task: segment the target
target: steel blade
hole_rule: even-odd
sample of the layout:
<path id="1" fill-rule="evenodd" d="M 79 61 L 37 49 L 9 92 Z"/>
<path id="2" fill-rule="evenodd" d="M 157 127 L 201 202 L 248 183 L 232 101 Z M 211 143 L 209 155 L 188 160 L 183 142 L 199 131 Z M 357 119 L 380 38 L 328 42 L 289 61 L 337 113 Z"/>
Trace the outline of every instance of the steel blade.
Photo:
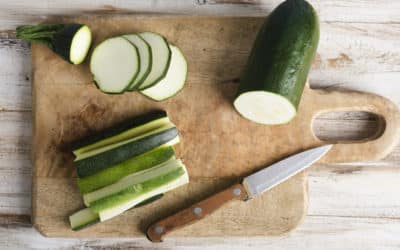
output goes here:
<path id="1" fill-rule="evenodd" d="M 319 147 L 313 148 L 288 157 L 261 170 L 244 178 L 243 184 L 247 191 L 250 198 L 260 194 L 270 189 L 284 181 L 303 170 L 310 166 L 328 152 L 333 145 L 326 145 Z"/>

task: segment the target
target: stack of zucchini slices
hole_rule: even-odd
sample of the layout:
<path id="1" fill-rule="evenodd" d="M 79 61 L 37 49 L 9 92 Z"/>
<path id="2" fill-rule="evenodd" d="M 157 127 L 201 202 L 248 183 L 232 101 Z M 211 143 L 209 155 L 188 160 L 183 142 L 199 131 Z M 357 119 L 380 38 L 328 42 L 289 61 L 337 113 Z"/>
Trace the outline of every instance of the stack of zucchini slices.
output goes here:
<path id="1" fill-rule="evenodd" d="M 88 207 L 70 215 L 70 222 L 72 230 L 78 230 L 95 223 L 109 219 L 144 202 L 189 182 L 188 173 L 183 163 L 175 157 L 173 146 L 179 142 L 178 132 L 174 124 L 170 121 L 165 111 L 154 112 L 119 125 L 97 135 L 82 140 L 73 151 L 76 158 L 74 162 L 76 166 L 78 175 L 78 187 L 83 196 L 84 204 Z"/>
<path id="2" fill-rule="evenodd" d="M 90 62 L 90 69 L 93 75 L 94 80 L 99 89 L 106 93 L 118 94 L 127 91 L 137 91 L 150 98 L 157 101 L 162 101 L 177 94 L 184 86 L 187 73 L 187 63 L 185 58 L 180 49 L 173 45 L 169 44 L 165 38 L 158 34 L 150 32 L 145 32 L 137 34 L 132 34 L 109 38 L 99 44 L 93 51 Z"/>

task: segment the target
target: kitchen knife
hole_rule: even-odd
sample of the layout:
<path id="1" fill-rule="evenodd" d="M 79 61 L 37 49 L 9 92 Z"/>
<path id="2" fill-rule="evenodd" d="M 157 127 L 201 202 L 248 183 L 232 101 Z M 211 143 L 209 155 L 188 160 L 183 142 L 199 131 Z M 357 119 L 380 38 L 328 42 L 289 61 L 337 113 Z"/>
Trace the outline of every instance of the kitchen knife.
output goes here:
<path id="1" fill-rule="evenodd" d="M 165 218 L 149 226 L 147 230 L 147 237 L 154 242 L 161 242 L 163 236 L 177 229 L 193 223 L 204 218 L 219 208 L 224 204 L 233 200 L 241 200 L 245 201 L 255 197 L 269 190 L 310 166 L 329 151 L 332 145 L 327 145 L 319 147 L 313 148 L 293 155 L 256 172 L 244 178 L 241 183 L 237 183 L 224 190 L 181 211 L 171 216 Z"/>

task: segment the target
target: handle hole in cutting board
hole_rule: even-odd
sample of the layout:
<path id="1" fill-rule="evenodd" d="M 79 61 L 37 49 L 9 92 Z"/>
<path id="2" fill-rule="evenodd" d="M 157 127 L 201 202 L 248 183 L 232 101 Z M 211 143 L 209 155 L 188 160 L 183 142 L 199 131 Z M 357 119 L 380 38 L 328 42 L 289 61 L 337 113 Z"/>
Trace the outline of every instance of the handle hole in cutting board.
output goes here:
<path id="1" fill-rule="evenodd" d="M 326 142 L 333 143 L 341 142 L 342 143 L 348 143 L 372 140 L 378 138 L 385 131 L 385 120 L 378 115 L 370 112 L 360 111 L 343 111 L 341 112 L 328 112 L 318 115 L 314 120 L 312 124 L 313 134 L 319 139 Z"/>

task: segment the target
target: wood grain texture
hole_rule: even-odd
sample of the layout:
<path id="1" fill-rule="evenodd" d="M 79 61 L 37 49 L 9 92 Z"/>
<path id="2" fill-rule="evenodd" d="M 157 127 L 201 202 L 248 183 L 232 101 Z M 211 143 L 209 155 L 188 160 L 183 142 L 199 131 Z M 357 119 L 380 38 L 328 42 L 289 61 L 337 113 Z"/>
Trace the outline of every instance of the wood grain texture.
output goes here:
<path id="1" fill-rule="evenodd" d="M 396 220 L 400 220 L 400 199 L 398 199 L 398 193 L 400 173 L 400 164 L 388 166 L 329 166 L 319 164 L 308 171 L 309 175 L 309 186 L 310 204 L 308 214 L 315 216 L 327 217 L 332 216 L 368 218 L 388 218 Z"/>
<path id="2" fill-rule="evenodd" d="M 289 125 L 273 126 L 259 126 L 240 117 L 234 110 L 231 105 L 237 86 L 237 80 L 243 68 L 254 38 L 263 18 L 157 17 L 136 17 L 121 16 L 112 18 L 85 18 L 78 20 L 89 24 L 96 35 L 95 43 L 116 34 L 151 30 L 163 34 L 167 39 L 181 48 L 187 57 L 189 70 L 186 88 L 173 99 L 160 103 L 153 102 L 135 93 L 120 95 L 105 95 L 94 87 L 86 64 L 77 67 L 66 63 L 42 45 L 33 45 L 34 143 L 34 159 L 33 220 L 36 227 L 46 236 L 142 236 L 143 227 L 161 215 L 186 206 L 192 192 L 200 192 L 206 189 L 220 190 L 208 181 L 220 178 L 232 181 L 257 169 L 295 152 L 323 144 L 313 135 L 310 125 L 314 117 L 326 111 L 361 110 L 377 113 L 385 120 L 385 131 L 367 142 L 351 144 L 338 144 L 323 158 L 323 162 L 342 162 L 358 160 L 375 160 L 385 156 L 395 146 L 399 133 L 398 124 L 400 119 L 397 108 L 384 98 L 355 92 L 317 91 L 306 88 L 301 102 L 298 116 Z M 70 231 L 66 220 L 67 215 L 82 206 L 72 178 L 75 174 L 71 156 L 65 146 L 70 142 L 122 120 L 156 108 L 161 108 L 168 111 L 172 120 L 180 130 L 182 138 L 176 153 L 186 162 L 192 183 L 152 206 L 132 211 L 98 226 L 77 233 Z M 212 215 L 206 220 L 173 233 L 177 236 L 276 235 L 293 229 L 302 219 L 307 208 L 306 179 L 304 174 L 299 174 L 288 182 L 279 186 L 272 200 L 266 201 L 271 193 L 253 201 L 253 206 L 233 202 L 222 211 Z M 229 77 L 234 80 L 226 82 L 220 81 Z M 121 224 L 120 220 L 133 222 Z M 236 157 L 232 165 L 232 155 Z"/>
<path id="3" fill-rule="evenodd" d="M 233 201 L 246 201 L 248 198 L 247 192 L 244 186 L 240 182 L 233 185 L 194 204 L 189 207 L 177 212 L 177 213 L 162 219 L 149 226 L 146 230 L 146 236 L 153 242 L 161 242 L 163 237 L 179 229 L 193 224 L 207 217 L 225 205 Z"/>

